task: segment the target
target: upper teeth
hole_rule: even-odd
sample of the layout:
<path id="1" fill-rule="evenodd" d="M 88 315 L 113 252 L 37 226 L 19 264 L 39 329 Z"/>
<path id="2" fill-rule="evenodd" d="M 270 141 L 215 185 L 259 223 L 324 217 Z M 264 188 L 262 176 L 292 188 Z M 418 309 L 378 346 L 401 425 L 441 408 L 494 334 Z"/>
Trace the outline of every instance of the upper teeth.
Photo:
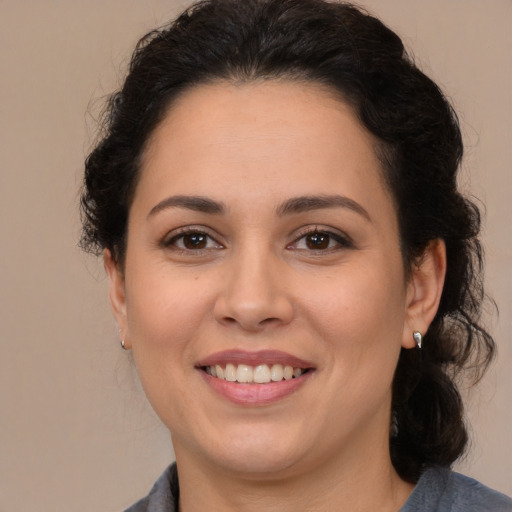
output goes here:
<path id="1" fill-rule="evenodd" d="M 267 383 L 280 381 L 284 379 L 288 380 L 299 377 L 305 372 L 305 369 L 299 368 L 294 368 L 289 365 L 274 364 L 270 367 L 266 364 L 251 366 L 243 364 L 236 365 L 229 363 L 224 366 L 218 365 L 206 366 L 206 372 L 210 375 L 230 382 L 249 383 Z"/>

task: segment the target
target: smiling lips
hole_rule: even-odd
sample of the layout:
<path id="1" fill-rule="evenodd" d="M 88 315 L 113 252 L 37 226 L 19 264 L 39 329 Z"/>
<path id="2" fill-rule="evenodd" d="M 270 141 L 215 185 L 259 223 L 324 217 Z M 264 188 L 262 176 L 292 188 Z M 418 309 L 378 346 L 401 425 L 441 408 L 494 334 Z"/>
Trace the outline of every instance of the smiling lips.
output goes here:
<path id="1" fill-rule="evenodd" d="M 216 378 L 225 380 L 229 382 L 266 384 L 273 382 L 279 382 L 283 380 L 289 380 L 300 377 L 306 370 L 298 367 L 294 368 L 289 365 L 274 364 L 270 366 L 266 364 L 254 366 L 243 364 L 236 365 L 229 363 L 224 366 L 218 365 L 207 366 L 205 369 L 206 373 Z"/>
<path id="2" fill-rule="evenodd" d="M 215 391 L 236 404 L 253 405 L 264 405 L 283 398 L 296 391 L 307 379 L 312 372 L 314 366 L 307 362 L 285 353 L 277 351 L 246 352 L 242 351 L 225 351 L 209 357 L 197 366 L 207 383 Z"/>

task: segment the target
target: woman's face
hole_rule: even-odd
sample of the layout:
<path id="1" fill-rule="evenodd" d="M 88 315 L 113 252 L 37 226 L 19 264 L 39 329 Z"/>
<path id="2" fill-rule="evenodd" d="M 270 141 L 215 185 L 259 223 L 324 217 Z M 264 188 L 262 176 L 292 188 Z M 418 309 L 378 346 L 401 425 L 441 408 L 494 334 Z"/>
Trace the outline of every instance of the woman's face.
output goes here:
<path id="1" fill-rule="evenodd" d="M 137 370 L 151 404 L 171 432 L 177 456 L 193 458 L 227 470 L 261 475 L 297 471 L 329 462 L 354 461 L 388 449 L 392 379 L 401 346 L 412 346 L 412 329 L 426 329 L 426 325 L 413 325 L 411 312 L 417 303 L 413 282 L 405 282 L 395 207 L 381 176 L 381 166 L 375 154 L 373 137 L 362 127 L 350 107 L 319 86 L 271 81 L 236 86 L 225 84 L 204 85 L 186 92 L 176 101 L 150 140 L 130 213 L 124 273 L 118 272 L 106 254 L 114 310 L 127 345 L 133 349 Z"/>

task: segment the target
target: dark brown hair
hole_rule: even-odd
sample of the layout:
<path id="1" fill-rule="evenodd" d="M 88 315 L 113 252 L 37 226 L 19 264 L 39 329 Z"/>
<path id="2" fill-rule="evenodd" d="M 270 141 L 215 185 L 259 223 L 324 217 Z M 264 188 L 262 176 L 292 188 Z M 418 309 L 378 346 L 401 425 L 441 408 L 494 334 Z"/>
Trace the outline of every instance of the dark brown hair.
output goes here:
<path id="1" fill-rule="evenodd" d="M 494 355 L 494 341 L 479 323 L 483 297 L 482 252 L 477 237 L 481 226 L 478 208 L 458 192 L 456 178 L 463 151 L 457 116 L 437 85 L 417 68 L 407 54 L 399 37 L 376 18 L 353 5 L 319 0 L 205 0 L 194 5 L 167 27 L 151 32 L 140 41 L 134 53 L 127 78 L 121 90 L 112 95 L 106 111 L 103 137 L 86 160 L 85 181 L 81 202 L 83 218 L 82 248 L 97 253 L 107 247 L 121 266 L 124 255 L 128 213 L 137 183 L 144 146 L 176 95 L 192 86 L 222 79 L 233 82 L 285 78 L 326 84 L 352 105 L 360 120 L 380 143 L 378 151 L 385 177 L 397 206 L 404 266 L 407 270 L 418 261 L 430 241 L 443 239 L 447 249 L 447 275 L 439 309 L 425 337 L 423 350 L 402 350 L 395 376 L 393 392 L 393 425 L 390 448 L 393 463 L 401 477 L 414 483 L 424 468 L 433 465 L 448 466 L 461 455 L 467 442 L 462 403 L 455 381 L 462 369 L 472 369 L 478 377 Z"/>

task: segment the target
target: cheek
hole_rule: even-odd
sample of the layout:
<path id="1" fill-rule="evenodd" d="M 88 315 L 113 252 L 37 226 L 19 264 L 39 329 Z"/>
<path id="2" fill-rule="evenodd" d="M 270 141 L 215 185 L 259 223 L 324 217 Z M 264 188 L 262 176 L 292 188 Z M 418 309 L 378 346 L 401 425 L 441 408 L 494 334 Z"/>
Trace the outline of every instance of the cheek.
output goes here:
<path id="1" fill-rule="evenodd" d="M 193 276 L 187 279 L 166 276 L 164 272 L 156 272 L 152 275 L 146 271 L 143 276 L 134 276 L 131 282 L 127 283 L 127 316 L 134 360 L 142 386 L 151 404 L 164 423 L 169 426 L 173 425 L 174 419 L 182 417 L 190 407 L 186 397 L 193 393 L 194 381 L 190 381 L 190 374 L 194 371 L 194 358 L 199 341 L 204 338 L 204 324 L 208 317 L 208 311 L 211 297 L 201 291 L 198 285 L 200 281 Z"/>
<path id="2" fill-rule="evenodd" d="M 131 275 L 132 279 L 127 282 L 127 316 L 135 332 L 141 336 L 141 342 L 159 342 L 161 337 L 174 333 L 173 337 L 180 338 L 180 333 L 192 327 L 191 318 L 198 318 L 198 313 L 210 299 L 205 291 L 205 283 L 193 274 L 187 275 L 187 272 L 171 272 L 162 265 L 155 265 L 153 270 L 146 265 L 143 272 L 132 271 Z M 152 334 L 157 337 L 153 341 L 144 333 Z"/>
<path id="3" fill-rule="evenodd" d="M 333 276 L 321 286 L 317 282 L 317 289 L 310 283 L 307 303 L 303 309 L 307 312 L 309 325 L 314 327 L 314 335 L 322 339 L 325 349 L 329 353 L 325 367 L 334 375 L 333 385 L 336 389 L 343 388 L 356 404 L 363 400 L 370 401 L 370 395 L 379 401 L 389 390 L 400 352 L 405 310 L 405 301 L 401 286 L 396 286 L 403 281 L 397 278 L 402 273 L 393 273 L 389 267 L 381 266 L 379 271 L 367 267 L 345 273 L 341 272 L 337 277 Z"/>
<path id="4" fill-rule="evenodd" d="M 128 325 L 135 359 L 140 373 L 148 366 L 155 373 L 166 373 L 169 366 L 173 367 L 175 372 L 186 368 L 190 364 L 194 343 L 198 338 L 203 324 L 211 317 L 212 299 L 202 280 L 193 275 L 187 276 L 172 275 L 163 271 L 147 272 L 143 275 L 134 277 L 127 285 L 127 309 Z"/>
<path id="5" fill-rule="evenodd" d="M 302 291 L 304 310 L 309 312 L 310 320 L 320 326 L 329 338 L 344 335 L 360 344 L 364 342 L 371 343 L 372 339 L 360 338 L 365 333 L 376 338 L 382 337 L 387 338 L 394 333 L 401 333 L 405 311 L 405 296 L 399 271 L 398 273 L 391 268 L 383 266 L 379 268 L 365 266 L 360 268 L 354 267 L 322 279 L 310 280 Z M 396 340 L 400 344 L 400 337 Z"/>

